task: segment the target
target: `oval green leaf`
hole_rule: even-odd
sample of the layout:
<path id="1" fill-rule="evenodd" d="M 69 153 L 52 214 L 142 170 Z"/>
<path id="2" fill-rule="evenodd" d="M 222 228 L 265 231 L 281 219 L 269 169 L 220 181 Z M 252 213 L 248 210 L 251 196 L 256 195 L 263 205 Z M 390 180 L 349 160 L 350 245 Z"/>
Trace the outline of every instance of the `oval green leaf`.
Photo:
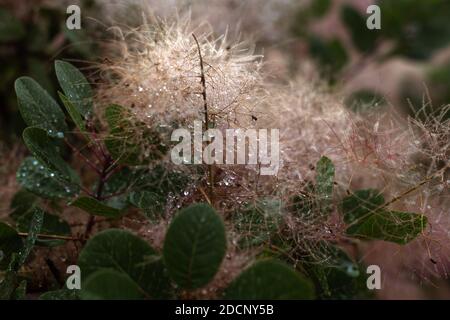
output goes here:
<path id="1" fill-rule="evenodd" d="M 226 290 L 225 295 L 225 299 L 248 300 L 255 300 L 310 299 L 314 299 L 314 288 L 311 282 L 306 278 L 287 265 L 279 261 L 270 259 L 257 262 L 253 265 L 241 273 L 230 285 Z"/>
<path id="2" fill-rule="evenodd" d="M 58 93 L 59 97 L 70 116 L 78 129 L 83 133 L 84 133 L 85 137 L 89 138 L 89 135 L 85 133 L 87 132 L 84 120 L 79 112 L 75 107 L 73 104 L 65 95 L 58 91 Z"/>
<path id="3" fill-rule="evenodd" d="M 96 272 L 89 276 L 83 284 L 83 288 L 81 291 L 81 299 L 86 300 L 139 300 L 145 298 L 145 294 L 142 290 L 127 274 L 113 270 L 105 269 Z"/>
<path id="4" fill-rule="evenodd" d="M 76 199 L 69 204 L 72 206 L 77 207 L 89 213 L 94 215 L 103 216 L 111 218 L 116 218 L 121 215 L 122 211 L 115 208 L 109 206 L 93 198 L 85 196 L 83 196 Z"/>
<path id="5" fill-rule="evenodd" d="M 43 223 L 41 229 L 39 233 L 43 235 L 70 236 L 71 234 L 71 229 L 68 223 L 62 219 L 58 216 L 44 211 L 43 216 Z M 17 229 L 21 232 L 26 232 L 29 230 L 32 220 L 33 216 L 33 212 L 29 211 L 20 217 L 17 221 Z M 46 246 L 54 246 L 61 245 L 65 243 L 65 241 L 60 239 L 51 239 L 44 237 L 39 237 L 35 240 L 37 245 Z"/>
<path id="6" fill-rule="evenodd" d="M 16 193 L 11 201 L 10 208 L 10 212 L 9 216 L 15 221 L 25 214 L 34 207 L 37 201 L 38 201 L 38 197 L 32 193 L 22 189 L 17 192 Z"/>
<path id="7" fill-rule="evenodd" d="M 117 280 L 123 282 L 124 277 L 128 277 L 148 298 L 160 299 L 169 297 L 170 287 L 170 282 L 168 278 L 161 258 L 158 254 L 147 242 L 127 231 L 116 229 L 110 229 L 99 233 L 89 240 L 80 254 L 78 262 L 83 274 L 83 279 L 89 279 L 89 277 L 98 271 L 105 270 L 112 270 L 122 275 Z M 94 278 L 91 288 L 99 288 L 98 282 L 102 279 L 111 278 L 111 274 L 100 276 L 100 280 Z M 85 287 L 85 282 L 82 282 L 82 292 Z M 124 291 L 123 299 L 127 298 Z"/>
<path id="8" fill-rule="evenodd" d="M 214 276 L 218 270 L 225 254 L 226 246 L 225 228 L 221 218 L 211 206 L 204 204 L 194 204 L 180 212 L 173 220 L 167 232 L 164 244 L 163 254 L 165 262 L 171 277 L 179 286 L 189 289 L 199 288 L 208 283 Z"/>
<path id="9" fill-rule="evenodd" d="M 43 223 L 44 211 L 39 208 L 34 208 L 31 213 L 32 215 L 28 231 L 28 235 L 24 242 L 24 245 L 20 251 L 17 259 L 15 267 L 14 265 L 15 270 L 19 270 L 19 269 L 26 261 L 34 246 L 37 239 L 38 235 L 41 230 Z"/>
<path id="10" fill-rule="evenodd" d="M 67 198 L 74 197 L 79 191 L 79 186 L 64 179 L 58 172 L 59 171 L 49 170 L 47 167 L 34 157 L 26 157 L 24 160 L 18 170 L 16 176 L 19 183 L 23 188 L 41 197 L 50 199 Z"/>
<path id="11" fill-rule="evenodd" d="M 67 62 L 56 60 L 55 63 L 55 69 L 58 80 L 63 90 L 69 101 L 80 115 L 86 118 L 92 109 L 92 99 L 93 95 L 91 87 L 89 83 L 82 73 L 75 67 L 71 64 Z M 69 114 L 73 117 L 72 113 Z"/>
<path id="12" fill-rule="evenodd" d="M 383 207 L 385 201 L 383 196 L 378 190 L 372 189 L 354 191 L 354 194 L 343 199 L 342 205 L 342 209 L 344 216 L 344 220 L 348 225 L 346 232 L 349 235 L 360 238 L 370 240 L 381 240 L 388 241 L 400 244 L 406 244 L 418 236 L 425 228 L 427 224 L 427 218 L 423 215 L 415 213 L 391 211 Z"/>
<path id="13" fill-rule="evenodd" d="M 0 270 L 5 270 L 9 266 L 11 259 L 12 254 L 18 252 L 22 248 L 23 244 L 22 240 L 15 229 L 8 225 L 4 223 L 0 223 Z"/>
<path id="14" fill-rule="evenodd" d="M 15 85 L 15 89 L 17 96 L 19 108 L 21 114 L 25 122 L 29 125 L 43 129 L 49 136 L 61 138 L 68 129 L 65 120 L 65 116 L 59 105 L 57 103 L 36 81 L 28 77 L 21 77 L 16 80 Z"/>
<path id="15" fill-rule="evenodd" d="M 24 130 L 23 134 L 23 138 L 26 145 L 35 158 L 51 171 L 55 171 L 65 180 L 74 182 L 79 180 L 75 173 L 63 159 L 60 155 L 59 150 L 54 141 L 48 136 L 44 130 L 36 127 L 29 127 Z"/>

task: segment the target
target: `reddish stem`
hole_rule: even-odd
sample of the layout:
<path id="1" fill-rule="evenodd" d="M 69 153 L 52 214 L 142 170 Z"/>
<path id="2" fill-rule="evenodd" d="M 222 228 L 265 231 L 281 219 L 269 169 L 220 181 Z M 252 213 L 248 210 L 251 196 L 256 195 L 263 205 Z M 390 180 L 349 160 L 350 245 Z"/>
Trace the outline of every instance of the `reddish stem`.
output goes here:
<path id="1" fill-rule="evenodd" d="M 68 139 L 65 139 L 66 144 L 70 147 L 72 151 L 74 151 L 76 155 L 77 155 L 93 169 L 97 174 L 101 174 L 101 172 L 98 168 L 98 167 L 93 164 L 87 157 L 82 154 L 80 150 L 79 150 L 69 143 Z"/>

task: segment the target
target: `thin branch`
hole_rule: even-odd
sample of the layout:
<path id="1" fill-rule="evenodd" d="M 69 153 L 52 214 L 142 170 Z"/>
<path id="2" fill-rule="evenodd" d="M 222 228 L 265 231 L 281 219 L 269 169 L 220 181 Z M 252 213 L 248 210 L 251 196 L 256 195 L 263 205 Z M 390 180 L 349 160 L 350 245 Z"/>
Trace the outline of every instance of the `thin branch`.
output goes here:
<path id="1" fill-rule="evenodd" d="M 211 201 L 206 193 L 203 189 L 204 188 L 199 187 L 199 189 L 202 194 L 205 198 L 207 202 L 211 205 L 212 205 L 211 202 Z"/>
<path id="2" fill-rule="evenodd" d="M 426 178 L 422 181 L 416 185 L 415 185 L 409 189 L 408 189 L 398 196 L 395 197 L 390 200 L 380 207 L 378 210 L 383 209 L 387 207 L 393 203 L 401 199 L 411 193 L 417 190 L 422 186 L 429 182 L 439 175 L 449 167 L 447 166 L 443 169 L 445 170 L 440 170 L 434 174 Z"/>
<path id="3" fill-rule="evenodd" d="M 77 241 L 82 239 L 78 239 L 80 238 L 69 236 L 55 235 L 41 234 L 37 234 L 38 239 L 39 238 L 50 239 L 62 240 L 66 240 Z M 29 234 L 26 232 L 19 232 L 18 235 L 22 237 L 28 237 Z"/>
<path id="4" fill-rule="evenodd" d="M 203 58 L 201 53 L 201 49 L 199 43 L 195 34 L 192 34 L 193 37 L 196 43 L 198 51 L 200 63 L 200 68 L 201 72 L 200 79 L 202 86 L 202 92 L 201 92 L 203 99 L 204 104 L 205 124 L 205 130 L 208 130 L 209 126 L 208 121 L 208 108 L 206 90 L 206 81 L 204 73 L 204 69 Z"/>
<path id="5" fill-rule="evenodd" d="M 50 258 L 46 258 L 45 261 L 49 269 L 57 283 L 61 286 L 64 284 L 64 280 L 63 280 L 61 275 L 57 267 L 56 267 L 54 262 Z"/>
<path id="6" fill-rule="evenodd" d="M 400 195 L 393 198 L 389 201 L 377 207 L 360 217 L 350 224 L 350 226 L 355 224 L 361 221 L 377 211 L 382 210 L 386 208 L 392 204 L 403 198 L 409 194 L 417 190 L 424 185 L 434 179 L 438 176 L 443 173 L 449 168 L 450 168 L 450 163 L 444 167 L 433 174 L 427 177 L 423 180 L 417 184 L 401 193 Z"/>
<path id="7" fill-rule="evenodd" d="M 192 34 L 197 46 L 199 58 L 201 75 L 200 74 L 200 79 L 202 87 L 202 92 L 204 111 L 204 120 L 205 124 L 204 128 L 206 132 L 209 128 L 209 123 L 208 108 L 206 88 L 206 80 L 204 70 L 204 64 L 200 46 L 197 37 L 193 34 Z M 209 198 L 212 204 L 214 203 L 214 168 L 210 163 L 208 166 L 209 186 Z"/>
<path id="8" fill-rule="evenodd" d="M 93 144 L 94 145 L 90 146 L 99 161 L 103 161 L 107 159 L 107 154 L 104 149 L 102 144 L 97 141 L 99 141 L 96 130 L 91 121 L 88 121 L 87 126 L 90 131 L 92 138 L 91 140 Z"/>
<path id="9" fill-rule="evenodd" d="M 99 199 L 103 201 L 117 196 L 125 194 L 129 189 L 129 187 L 128 187 L 126 188 L 125 188 L 117 192 L 110 194 L 106 196 L 103 196 Z"/>
<path id="10" fill-rule="evenodd" d="M 102 194 L 104 187 L 105 183 L 107 180 L 107 172 L 111 165 L 112 158 L 108 157 L 104 160 L 102 172 L 101 170 L 100 174 L 97 189 L 95 195 L 95 199 L 100 200 L 98 201 L 102 200 Z M 83 237 L 85 241 L 89 236 L 95 223 L 95 217 L 94 215 L 90 215 L 88 222 L 87 222 Z"/>
<path id="11" fill-rule="evenodd" d="M 80 156 L 96 173 L 99 174 L 101 173 L 99 169 L 85 156 L 82 154 L 80 150 L 79 150 L 71 144 L 68 140 L 69 139 L 65 139 L 66 144 L 70 147 L 75 154 Z"/>
<path id="12" fill-rule="evenodd" d="M 85 187 L 81 185 L 80 186 L 81 190 L 91 197 L 95 197 L 95 196 L 90 190 Z"/>

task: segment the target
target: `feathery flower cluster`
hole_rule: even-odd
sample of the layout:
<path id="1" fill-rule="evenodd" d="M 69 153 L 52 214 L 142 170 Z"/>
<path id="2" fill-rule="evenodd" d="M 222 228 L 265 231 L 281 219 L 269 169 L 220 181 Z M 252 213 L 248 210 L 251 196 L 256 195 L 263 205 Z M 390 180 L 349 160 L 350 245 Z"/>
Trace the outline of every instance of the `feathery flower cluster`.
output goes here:
<path id="1" fill-rule="evenodd" d="M 296 195 L 302 194 L 312 202 L 316 195 L 309 189 L 316 176 L 314 165 L 323 154 L 329 157 L 336 167 L 336 200 L 350 190 L 366 188 L 378 188 L 391 199 L 448 165 L 448 123 L 432 115 L 424 121 L 410 120 L 406 122 L 387 113 L 365 117 L 353 114 L 347 110 L 339 97 L 301 78 L 296 79 L 288 88 L 265 80 L 260 69 L 262 60 L 240 43 L 232 46 L 224 35 L 215 39 L 206 25 L 196 28 L 191 28 L 188 18 L 173 24 L 146 25 L 128 32 L 120 31 L 121 39 L 114 44 L 116 51 L 101 67 L 104 82 L 98 91 L 99 102 L 119 103 L 129 111 L 136 126 L 144 125 L 163 134 L 165 143 L 169 143 L 171 131 L 179 127 L 192 128 L 195 119 L 204 121 L 204 103 L 202 92 L 199 49 L 192 34 L 196 34 L 203 60 L 209 120 L 215 128 L 276 128 L 280 130 L 280 171 L 276 177 L 259 177 L 257 166 L 217 166 L 215 171 L 214 196 L 218 209 L 225 215 L 235 212 L 246 204 L 270 197 L 276 198 L 288 209 Z M 336 204 L 332 213 L 326 218 L 314 212 L 293 215 L 287 210 L 284 217 L 284 232 L 297 243 L 299 250 L 318 262 L 331 259 L 323 242 L 345 243 L 344 226 Z M 423 256 L 431 257 L 430 248 L 438 249 L 438 245 L 422 245 L 433 243 L 438 244 L 442 239 L 442 230 L 448 230 L 449 222 L 433 214 L 445 205 L 433 198 L 428 201 L 438 207 L 431 210 L 412 204 L 423 203 L 423 189 L 427 189 L 430 184 L 424 184 L 414 193 L 409 193 L 395 202 L 396 208 L 426 214 L 431 224 L 439 224 L 441 228 L 433 227 L 432 234 L 423 235 L 402 250 L 409 250 L 413 247 L 419 251 L 411 263 L 415 269 L 423 263 Z M 193 186 L 184 201 L 204 201 L 204 180 Z M 421 173 L 416 154 L 428 155 L 432 162 L 426 174 Z M 441 270 L 447 270 L 448 261 L 437 257 L 441 254 L 436 250 L 431 259 L 440 263 Z M 145 141 L 134 141 L 146 150 Z M 405 268 L 402 261 L 394 267 Z M 445 180 L 445 169 L 440 178 Z M 446 271 L 437 273 L 446 275 Z"/>

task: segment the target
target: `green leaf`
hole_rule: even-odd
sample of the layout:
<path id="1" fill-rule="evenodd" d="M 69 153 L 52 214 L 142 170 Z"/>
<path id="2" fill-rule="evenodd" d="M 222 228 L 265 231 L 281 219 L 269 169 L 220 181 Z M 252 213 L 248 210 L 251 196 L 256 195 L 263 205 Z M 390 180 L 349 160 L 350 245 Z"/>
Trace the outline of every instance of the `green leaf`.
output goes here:
<path id="1" fill-rule="evenodd" d="M 129 202 L 134 206 L 143 210 L 146 217 L 153 221 L 164 216 L 164 205 L 167 200 L 163 197 L 153 192 L 143 190 L 139 191 L 131 192 L 129 196 Z"/>
<path id="2" fill-rule="evenodd" d="M 44 212 L 39 208 L 34 208 L 33 213 L 32 211 L 33 216 L 30 225 L 27 238 L 25 239 L 23 248 L 20 250 L 15 268 L 17 270 L 24 264 L 34 246 L 39 232 L 40 232 L 43 222 Z"/>
<path id="3" fill-rule="evenodd" d="M 383 196 L 378 190 L 372 189 L 356 190 L 352 195 L 344 198 L 342 202 L 342 208 L 344 215 L 344 221 L 348 224 L 352 223 L 356 220 L 370 213 L 383 205 L 385 201 Z"/>
<path id="4" fill-rule="evenodd" d="M 94 215 L 103 216 L 111 218 L 116 218 L 121 215 L 122 211 L 112 207 L 110 207 L 95 199 L 87 196 L 83 196 L 74 200 L 70 205 L 71 206 L 77 207 L 89 213 Z"/>
<path id="5" fill-rule="evenodd" d="M 7 10 L 2 8 L 0 11 L 0 41 L 1 43 L 19 40 L 25 35 L 25 29 L 23 25 L 20 20 L 15 17 L 12 13 Z"/>
<path id="6" fill-rule="evenodd" d="M 103 194 L 109 199 L 104 202 L 110 206 L 120 209 L 124 209 L 130 203 L 138 207 L 137 201 L 139 193 L 144 192 L 155 200 L 152 207 L 142 208 L 146 216 L 152 220 L 158 220 L 162 215 L 164 207 L 167 201 L 167 194 L 179 195 L 185 188 L 189 181 L 189 177 L 184 173 L 169 169 L 161 165 L 157 165 L 151 169 L 130 169 L 126 167 L 113 175 L 105 184 Z M 110 196 L 118 193 L 122 194 L 115 196 Z"/>
<path id="7" fill-rule="evenodd" d="M 60 92 L 58 90 L 58 93 L 59 97 L 73 121 L 77 127 L 82 133 L 86 133 L 87 132 L 84 120 L 79 112 L 68 98 Z M 85 134 L 85 137 L 89 138 L 89 134 Z"/>
<path id="8" fill-rule="evenodd" d="M 318 261 L 311 258 L 307 258 L 302 262 L 302 266 L 306 271 L 309 277 L 315 282 L 317 290 L 317 295 L 319 299 L 366 299 L 371 297 L 370 291 L 368 290 L 366 285 L 367 275 L 364 268 L 349 257 L 342 249 L 322 240 L 320 243 L 315 243 L 316 253 L 324 256 Z"/>
<path id="9" fill-rule="evenodd" d="M 81 298 L 84 300 L 137 300 L 145 298 L 145 294 L 141 289 L 127 274 L 113 270 L 105 269 L 96 272 L 89 276 L 83 284 L 83 289 L 81 292 Z"/>
<path id="10" fill-rule="evenodd" d="M 371 30 L 367 28 L 366 23 L 366 18 L 361 15 L 358 10 L 357 10 L 350 5 L 343 5 L 341 9 L 341 18 L 343 22 L 350 34 L 354 45 L 358 49 L 363 52 L 369 52 L 375 48 L 376 43 L 379 33 L 377 30 Z"/>
<path id="11" fill-rule="evenodd" d="M 355 223 L 347 228 L 346 233 L 355 237 L 371 240 L 381 240 L 388 241 L 400 244 L 406 244 L 418 236 L 425 228 L 427 224 L 427 218 L 422 215 L 414 213 L 393 211 L 385 211 L 383 210 L 374 212 L 367 217 Z"/>
<path id="12" fill-rule="evenodd" d="M 324 156 L 316 163 L 316 190 L 318 198 L 320 211 L 323 214 L 329 214 L 331 211 L 331 207 L 333 192 L 335 169 L 334 165 L 330 159 Z"/>
<path id="13" fill-rule="evenodd" d="M 164 260 L 171 277 L 179 286 L 189 289 L 199 288 L 208 283 L 214 276 L 218 270 L 225 254 L 226 248 L 226 241 L 224 224 L 213 208 L 205 204 L 194 204 L 185 209 L 181 210 L 175 217 L 170 225 L 165 238 L 163 252 Z"/>
<path id="14" fill-rule="evenodd" d="M 68 98 L 74 110 L 68 113 L 72 116 L 73 111 L 76 111 L 85 118 L 91 113 L 93 101 L 92 100 L 93 95 L 91 87 L 84 75 L 75 67 L 69 63 L 59 60 L 55 60 L 55 69 L 58 80 L 65 94 Z"/>
<path id="15" fill-rule="evenodd" d="M 21 77 L 16 80 L 15 87 L 20 112 L 25 122 L 29 125 L 43 129 L 49 136 L 53 137 L 62 138 L 67 130 L 67 126 L 64 113 L 56 102 L 38 83 L 31 78 L 27 77 Z"/>
<path id="16" fill-rule="evenodd" d="M 150 170 L 135 170 L 133 173 L 134 177 L 132 178 L 132 191 L 146 191 L 154 193 L 165 198 L 167 194 L 171 193 L 177 195 L 181 193 L 189 183 L 190 179 L 186 173 L 174 170 L 171 170 L 161 165 L 157 165 Z"/>
<path id="17" fill-rule="evenodd" d="M 60 218 L 59 216 L 44 212 L 43 215 L 43 223 L 41 229 L 39 233 L 46 235 L 71 236 L 71 229 L 68 223 Z M 17 221 L 17 229 L 21 232 L 27 232 L 31 225 L 33 218 L 33 212 L 31 211 L 20 217 Z M 38 237 L 35 243 L 39 245 L 50 246 L 56 246 L 65 243 L 65 240 L 56 239 L 56 240 Z"/>
<path id="18" fill-rule="evenodd" d="M 277 232 L 282 221 L 282 202 L 276 199 L 267 198 L 265 199 L 259 200 L 252 204 L 248 205 L 237 213 L 234 217 L 234 225 L 240 236 L 239 242 L 238 243 L 240 248 L 245 248 L 263 245 L 269 243 L 273 236 Z"/>
<path id="19" fill-rule="evenodd" d="M 39 300 L 78 300 L 79 298 L 79 290 L 59 289 L 61 290 L 49 291 L 47 292 L 41 295 L 40 294 Z"/>
<path id="20" fill-rule="evenodd" d="M 25 214 L 34 207 L 38 199 L 34 194 L 22 189 L 21 188 L 14 196 L 11 202 L 10 208 L 11 212 L 9 216 L 14 220 L 18 219 Z"/>
<path id="21" fill-rule="evenodd" d="M 153 129 L 147 127 L 145 123 L 136 120 L 130 111 L 119 105 L 111 105 L 106 108 L 105 115 L 110 131 L 109 136 L 105 139 L 105 144 L 114 159 L 120 163 L 125 164 L 134 165 L 147 164 L 154 160 L 159 160 L 166 154 L 169 148 L 161 139 L 160 133 Z"/>
<path id="22" fill-rule="evenodd" d="M 52 139 L 48 137 L 45 131 L 36 127 L 29 127 L 24 130 L 23 137 L 26 145 L 35 158 L 39 161 L 51 171 L 54 171 L 65 180 L 74 182 L 79 180 L 74 172 L 63 159 L 59 154 L 59 150 Z"/>
<path id="23" fill-rule="evenodd" d="M 342 205 L 342 209 L 344 216 L 344 221 L 349 224 L 346 233 L 352 236 L 370 240 L 383 240 L 393 242 L 400 244 L 405 244 L 412 240 L 425 229 L 427 222 L 427 218 L 422 215 L 414 213 L 391 211 L 382 208 L 384 201 L 384 196 L 378 191 L 371 188 L 366 190 L 357 190 L 354 194 L 343 199 Z"/>
<path id="24" fill-rule="evenodd" d="M 314 299 L 314 288 L 311 282 L 306 278 L 287 265 L 277 260 L 264 260 L 257 262 L 242 272 L 229 286 L 225 292 L 225 299 L 248 300 L 262 300 L 305 299 Z"/>
<path id="25" fill-rule="evenodd" d="M 23 188 L 41 197 L 50 199 L 67 198 L 73 197 L 79 193 L 79 186 L 66 180 L 58 171 L 49 169 L 42 163 L 34 157 L 26 157 L 17 171 L 17 180 Z"/>
<path id="26" fill-rule="evenodd" d="M 147 191 L 143 190 L 144 191 L 140 191 L 132 192 L 130 195 L 129 200 L 132 204 L 138 208 L 145 209 L 152 208 L 159 197 L 159 196 L 152 192 Z"/>
<path id="27" fill-rule="evenodd" d="M 133 184 L 135 178 L 132 170 L 127 167 L 125 167 L 119 171 L 115 173 L 106 181 L 104 185 L 102 194 L 106 199 L 103 203 L 109 206 L 117 209 L 122 210 L 126 209 L 129 205 L 127 199 L 130 188 Z M 95 188 L 99 187 L 96 183 Z"/>
<path id="28" fill-rule="evenodd" d="M 123 284 L 123 280 L 125 276 L 132 280 L 135 284 L 148 297 L 159 299 L 168 297 L 170 290 L 170 282 L 166 274 L 163 262 L 158 253 L 143 240 L 127 231 L 115 229 L 110 229 L 97 234 L 91 239 L 87 243 L 80 254 L 78 263 L 83 273 L 83 279 L 87 279 L 96 272 L 102 270 L 113 270 L 122 275 L 118 280 Z M 98 278 L 94 279 L 91 288 L 99 289 Z M 111 278 L 111 273 L 106 276 L 101 274 L 100 279 Z M 82 284 L 82 292 L 85 288 L 85 281 Z"/>
<path id="29" fill-rule="evenodd" d="M 4 223 L 0 222 L 0 270 L 5 270 L 10 264 L 13 253 L 18 252 L 22 248 L 23 244 L 22 240 L 15 229 L 8 225 Z"/>

